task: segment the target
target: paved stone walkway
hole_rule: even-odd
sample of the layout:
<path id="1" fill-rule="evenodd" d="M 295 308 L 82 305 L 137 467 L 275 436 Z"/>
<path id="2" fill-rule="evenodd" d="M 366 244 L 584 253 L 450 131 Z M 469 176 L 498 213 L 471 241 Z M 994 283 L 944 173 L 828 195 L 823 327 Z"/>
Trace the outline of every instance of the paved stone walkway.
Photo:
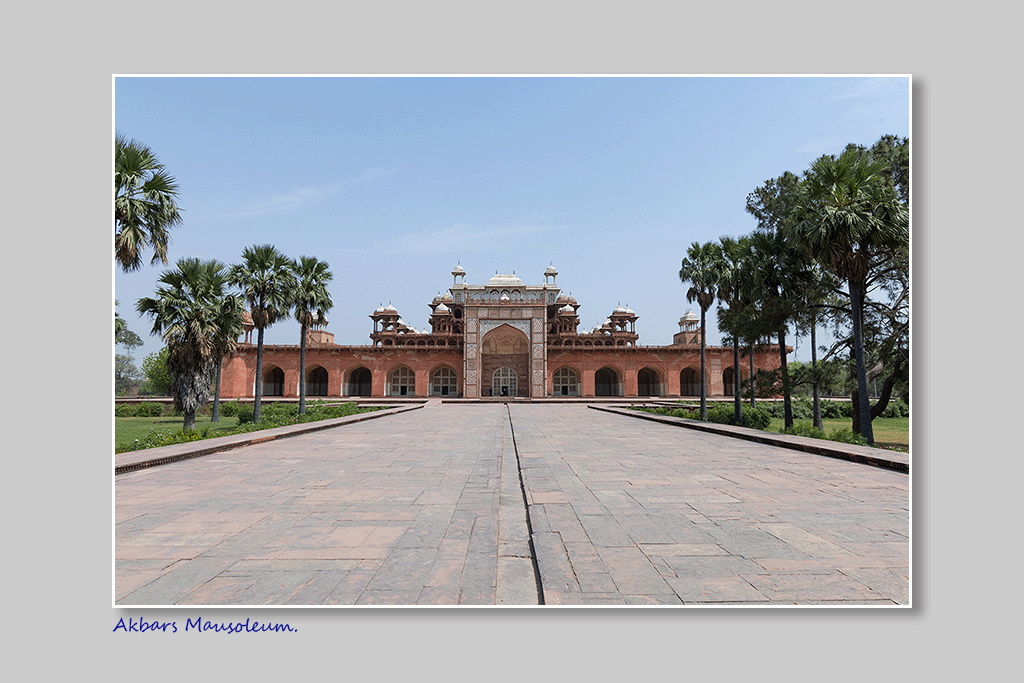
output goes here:
<path id="1" fill-rule="evenodd" d="M 614 604 L 909 604 L 909 495 L 907 474 L 587 409 L 585 405 L 449 405 L 432 401 L 423 409 L 118 475 L 115 484 L 115 602 L 119 605 L 374 605 L 443 605 Z"/>

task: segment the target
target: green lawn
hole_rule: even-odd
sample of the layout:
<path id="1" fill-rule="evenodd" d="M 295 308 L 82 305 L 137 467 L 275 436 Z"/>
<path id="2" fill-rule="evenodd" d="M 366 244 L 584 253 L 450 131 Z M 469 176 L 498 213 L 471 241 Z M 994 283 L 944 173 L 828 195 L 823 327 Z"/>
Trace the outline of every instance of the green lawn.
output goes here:
<path id="1" fill-rule="evenodd" d="M 873 433 L 876 447 L 896 447 L 906 451 L 909 447 L 909 418 L 879 418 L 872 420 Z M 852 420 L 847 418 L 839 419 L 823 419 L 823 426 L 826 436 L 836 429 L 852 427 Z M 782 418 L 773 418 L 767 431 L 782 432 L 784 422 Z M 801 424 L 812 425 L 813 420 L 809 419 L 794 420 L 794 424 Z"/>
<path id="2" fill-rule="evenodd" d="M 150 432 L 158 430 L 171 431 L 180 431 L 183 426 L 183 417 L 115 417 L 115 445 L 121 444 L 144 439 Z M 217 432 L 231 432 L 239 425 L 236 417 L 222 417 L 218 423 L 211 423 L 209 416 L 196 415 L 196 430 L 201 431 L 208 426 L 212 435 L 217 435 Z"/>

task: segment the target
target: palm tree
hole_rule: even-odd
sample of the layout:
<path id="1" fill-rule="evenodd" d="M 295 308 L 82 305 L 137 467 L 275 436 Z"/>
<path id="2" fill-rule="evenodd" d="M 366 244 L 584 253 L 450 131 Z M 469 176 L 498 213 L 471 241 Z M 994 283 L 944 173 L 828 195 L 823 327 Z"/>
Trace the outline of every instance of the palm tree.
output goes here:
<path id="1" fill-rule="evenodd" d="M 300 391 L 299 414 L 305 414 L 306 383 L 305 378 L 305 359 L 308 328 L 313 325 L 325 325 L 326 315 L 333 305 L 331 298 L 326 285 L 333 277 L 328 264 L 313 257 L 302 256 L 291 265 L 296 281 L 294 293 L 294 316 L 301 326 L 300 335 Z"/>
<path id="2" fill-rule="evenodd" d="M 811 284 L 810 264 L 804 252 L 788 240 L 784 231 L 756 232 L 751 238 L 751 253 L 754 277 L 751 282 L 751 292 L 759 305 L 761 321 L 764 330 L 776 335 L 778 339 L 784 410 L 784 425 L 786 429 L 794 427 L 791 403 L 791 389 L 786 350 L 786 335 L 789 322 L 796 318 L 804 292 Z"/>
<path id="3" fill-rule="evenodd" d="M 115 137 L 114 160 L 114 248 L 115 260 L 126 273 L 137 270 L 142 266 L 142 250 L 148 243 L 154 250 L 153 262 L 167 264 L 167 250 L 170 228 L 181 223 L 180 209 L 176 205 L 178 187 L 174 178 L 169 175 L 150 148 L 134 140 L 128 141 L 118 133 Z"/>
<path id="4" fill-rule="evenodd" d="M 715 246 L 715 257 L 719 274 L 717 293 L 717 298 L 728 306 L 728 310 L 719 309 L 720 327 L 730 332 L 734 353 L 734 423 L 742 427 L 742 415 L 740 389 L 739 342 L 741 319 L 748 306 L 746 300 L 748 283 L 750 282 L 750 268 L 751 264 L 749 238 L 736 239 L 723 236 Z"/>
<path id="5" fill-rule="evenodd" d="M 904 251 L 909 243 L 909 213 L 888 180 L 890 165 L 857 148 L 849 148 L 838 157 L 823 156 L 811 165 L 802 184 L 803 193 L 794 234 L 824 268 L 848 284 L 851 303 L 851 316 L 859 405 L 854 408 L 859 413 L 861 434 L 871 446 L 874 442 L 871 423 L 862 327 L 866 289 L 871 263 L 879 253 Z"/>
<path id="6" fill-rule="evenodd" d="M 697 302 L 701 310 L 701 347 L 700 354 L 701 370 L 701 391 L 700 414 L 701 420 L 707 420 L 706 353 L 706 313 L 713 303 L 719 276 L 715 244 L 711 242 L 701 245 L 695 241 L 687 251 L 687 258 L 682 260 L 679 278 L 683 283 L 690 282 L 691 286 L 686 293 L 687 300 L 691 303 Z"/>
<path id="7" fill-rule="evenodd" d="M 135 308 L 139 313 L 149 315 L 154 319 L 153 334 L 160 334 L 168 349 L 167 365 L 172 377 L 172 391 L 176 406 L 184 415 L 183 430 L 194 430 L 196 410 L 209 399 L 211 383 L 218 359 L 225 349 L 233 348 L 234 341 L 242 330 L 242 300 L 235 295 L 226 293 L 229 284 L 225 265 L 215 260 L 203 261 L 193 258 L 178 260 L 176 270 L 167 270 L 160 277 L 156 297 L 139 299 Z"/>
<path id="8" fill-rule="evenodd" d="M 243 297 L 248 304 L 254 327 L 258 330 L 257 357 L 253 422 L 258 422 L 261 411 L 262 383 L 262 367 L 265 329 L 288 314 L 293 305 L 295 280 L 291 267 L 291 260 L 279 252 L 271 244 L 244 248 L 241 264 L 233 265 L 230 270 L 230 282 L 241 289 Z"/>

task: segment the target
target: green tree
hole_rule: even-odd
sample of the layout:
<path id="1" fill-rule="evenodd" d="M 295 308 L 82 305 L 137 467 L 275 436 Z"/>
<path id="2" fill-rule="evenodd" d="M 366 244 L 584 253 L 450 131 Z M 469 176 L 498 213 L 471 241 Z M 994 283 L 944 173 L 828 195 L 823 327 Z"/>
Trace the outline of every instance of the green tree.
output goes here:
<path id="1" fill-rule="evenodd" d="M 150 148 L 134 140 L 126 140 L 120 133 L 115 136 L 114 159 L 114 258 L 125 272 L 137 271 L 142 265 L 142 251 L 148 244 L 154 251 L 152 262 L 166 264 L 170 229 L 181 223 L 180 209 L 176 205 L 178 190 L 177 182 L 164 168 Z"/>
<path id="2" fill-rule="evenodd" d="M 123 347 L 129 352 L 124 354 L 115 353 L 114 375 L 115 395 L 122 396 L 139 383 L 140 378 L 138 369 L 135 365 L 131 351 L 143 344 L 141 338 L 127 327 L 127 322 L 115 311 L 115 322 L 114 326 L 115 344 Z M 120 303 L 115 301 L 115 308 Z"/>
<path id="3" fill-rule="evenodd" d="M 242 300 L 237 296 L 227 292 L 229 284 L 225 265 L 215 260 L 206 261 L 187 257 L 178 261 L 176 270 L 167 270 L 160 276 L 156 297 L 139 299 L 136 307 L 139 313 L 151 316 L 154 322 L 152 333 L 161 335 L 168 351 L 167 367 L 172 377 L 172 390 L 176 406 L 184 415 L 183 430 L 194 430 L 196 412 L 209 398 L 217 360 L 224 348 L 231 347 L 242 330 Z"/>
<path id="4" fill-rule="evenodd" d="M 689 302 L 698 304 L 701 311 L 701 342 L 700 359 L 701 389 L 700 416 L 701 420 L 707 420 L 706 343 L 706 313 L 714 302 L 719 274 L 717 268 L 719 263 L 716 257 L 716 248 L 713 242 L 701 245 L 695 241 L 687 251 L 687 257 L 682 260 L 679 275 L 681 282 L 691 284 L 685 295 Z"/>
<path id="5" fill-rule="evenodd" d="M 122 396 L 139 383 L 139 373 L 136 367 L 132 356 L 125 354 L 115 354 L 114 374 L 115 395 Z"/>
<path id="6" fill-rule="evenodd" d="M 719 308 L 718 315 L 720 328 L 729 334 L 734 354 L 734 385 L 733 389 L 734 401 L 734 421 L 736 425 L 742 425 L 741 391 L 739 353 L 739 346 L 747 305 L 744 299 L 747 285 L 751 277 L 751 264 L 749 238 L 741 238 L 721 237 L 716 245 L 715 256 L 719 275 L 716 295 L 720 302 L 724 303 L 728 308 Z"/>
<path id="7" fill-rule="evenodd" d="M 115 311 L 115 324 L 114 328 L 115 338 L 115 344 L 123 346 L 129 350 L 129 351 L 143 345 L 142 339 L 135 333 L 128 329 L 126 321 Z M 115 301 L 115 307 L 119 305 L 119 302 Z"/>
<path id="8" fill-rule="evenodd" d="M 142 360 L 142 372 L 146 380 L 139 392 L 147 395 L 166 396 L 171 395 L 173 382 L 167 363 L 169 356 L 169 349 L 165 346 L 158 351 L 149 354 Z"/>
<path id="9" fill-rule="evenodd" d="M 305 362 L 307 337 L 310 326 L 326 324 L 326 314 L 333 305 L 327 286 L 333 277 L 328 264 L 313 257 L 302 256 L 291 264 L 295 279 L 294 300 L 294 317 L 300 324 L 300 391 L 299 414 L 305 414 L 306 383 L 305 378 L 306 366 Z"/>
<path id="10" fill-rule="evenodd" d="M 786 233 L 775 231 L 771 232 L 756 232 L 750 240 L 752 276 L 748 281 L 750 296 L 759 311 L 759 316 L 753 334 L 770 333 L 777 337 L 784 408 L 784 424 L 787 429 L 793 427 L 793 417 L 791 399 L 791 386 L 787 360 L 786 337 L 790 322 L 795 320 L 803 305 L 803 295 L 812 282 L 809 262 L 804 252 L 786 239 Z"/>
<path id="11" fill-rule="evenodd" d="M 803 191 L 793 232 L 796 237 L 820 263 L 824 269 L 847 283 L 850 300 L 850 313 L 857 382 L 857 411 L 861 434 L 871 446 L 874 442 L 871 424 L 871 409 L 868 395 L 863 330 L 866 286 L 873 264 L 909 249 L 909 213 L 892 185 L 890 164 L 873 158 L 861 149 L 849 148 L 838 157 L 824 156 L 813 163 L 802 183 Z"/>
<path id="12" fill-rule="evenodd" d="M 291 266 L 292 261 L 279 252 L 271 245 L 246 247 L 243 252 L 242 263 L 231 266 L 230 277 L 232 284 L 240 288 L 244 299 L 248 304 L 253 323 L 258 332 L 256 376 L 255 381 L 254 422 L 258 422 L 261 414 L 263 351 L 265 329 L 287 315 L 293 306 L 294 298 L 295 279 Z"/>

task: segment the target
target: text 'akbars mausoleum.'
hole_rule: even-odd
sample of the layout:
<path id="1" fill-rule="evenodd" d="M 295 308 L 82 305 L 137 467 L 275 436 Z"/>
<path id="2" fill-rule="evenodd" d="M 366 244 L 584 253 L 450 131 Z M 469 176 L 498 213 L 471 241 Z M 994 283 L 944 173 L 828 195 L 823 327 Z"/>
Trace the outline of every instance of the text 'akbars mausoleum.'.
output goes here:
<path id="1" fill-rule="evenodd" d="M 431 301 L 430 332 L 408 328 L 393 306 L 381 306 L 369 316 L 373 320 L 372 346 L 334 345 L 334 335 L 321 329 L 311 330 L 306 338 L 306 396 L 419 397 L 598 397 L 699 396 L 700 344 L 699 315 L 689 312 L 679 320 L 680 331 L 667 346 L 638 346 L 635 324 L 638 317 L 630 308 L 616 307 L 602 325 L 591 330 L 579 330 L 578 302 L 555 286 L 557 271 L 552 267 L 545 269 L 543 285 L 526 285 L 516 275 L 495 275 L 484 285 L 465 284 L 465 272 L 459 265 L 451 272 L 455 280 L 449 291 Z M 265 345 L 263 361 L 263 396 L 298 397 L 301 352 L 299 345 Z M 251 343 L 252 329 L 247 315 L 246 339 L 224 363 L 221 397 L 246 398 L 255 396 L 256 346 Z M 733 348 L 709 345 L 706 350 L 708 396 L 732 395 L 733 381 Z M 754 370 L 778 368 L 780 362 L 777 345 L 755 351 Z M 740 361 L 740 378 L 749 377 L 749 356 Z"/>

